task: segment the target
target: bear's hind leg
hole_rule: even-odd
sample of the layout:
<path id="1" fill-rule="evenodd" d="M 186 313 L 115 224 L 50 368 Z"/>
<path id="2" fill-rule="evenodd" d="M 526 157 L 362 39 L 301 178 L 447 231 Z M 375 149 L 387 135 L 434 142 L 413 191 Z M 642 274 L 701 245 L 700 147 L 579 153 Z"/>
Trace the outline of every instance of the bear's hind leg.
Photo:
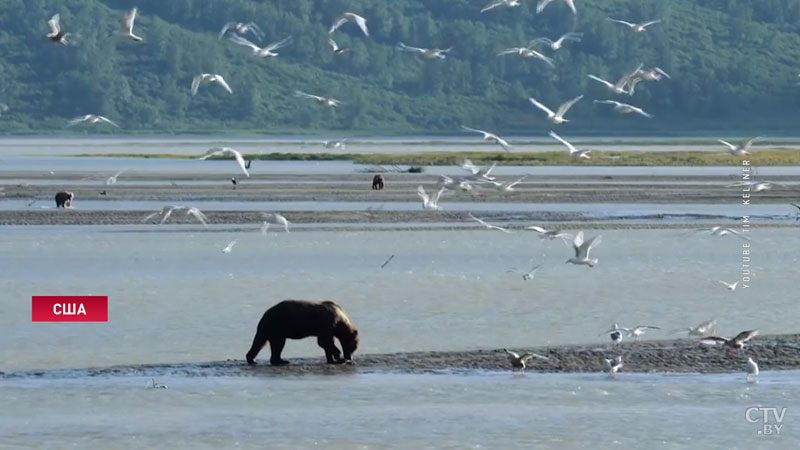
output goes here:
<path id="1" fill-rule="evenodd" d="M 325 350 L 325 354 L 326 358 L 328 364 L 337 364 L 342 362 L 340 350 L 336 346 L 334 341 L 333 336 L 319 336 L 317 340 L 319 346 Z"/>
<path id="2" fill-rule="evenodd" d="M 271 348 L 271 356 L 270 363 L 273 365 L 286 365 L 290 362 L 282 359 L 281 358 L 281 353 L 285 345 L 286 340 L 285 336 L 280 338 L 275 338 L 269 340 Z"/>
<path id="3" fill-rule="evenodd" d="M 266 343 L 268 338 L 266 332 L 262 331 L 260 326 L 255 336 L 252 344 L 250 349 L 246 355 L 247 363 L 251 365 L 255 364 L 255 358 Z"/>

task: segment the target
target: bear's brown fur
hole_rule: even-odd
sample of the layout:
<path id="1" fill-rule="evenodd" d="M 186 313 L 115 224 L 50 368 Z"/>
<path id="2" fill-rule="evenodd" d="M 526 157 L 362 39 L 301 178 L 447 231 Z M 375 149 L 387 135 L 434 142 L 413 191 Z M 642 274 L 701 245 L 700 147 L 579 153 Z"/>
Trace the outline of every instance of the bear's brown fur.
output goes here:
<path id="1" fill-rule="evenodd" d="M 373 177 L 372 188 L 374 190 L 383 190 L 385 181 L 383 175 L 378 174 Z"/>
<path id="2" fill-rule="evenodd" d="M 55 200 L 57 208 L 71 208 L 71 202 L 75 195 L 71 192 L 61 191 L 63 192 L 58 192 L 55 196 Z"/>
<path id="3" fill-rule="evenodd" d="M 352 354 L 356 351 L 359 341 L 358 332 L 342 308 L 333 301 L 314 302 L 302 300 L 284 300 L 268 309 L 260 320 L 252 345 L 246 356 L 248 364 L 255 364 L 255 357 L 268 340 L 271 348 L 271 357 L 270 361 L 272 365 L 281 365 L 290 363 L 280 358 L 286 339 L 301 339 L 316 335 L 319 346 L 325 350 L 326 359 L 329 364 L 337 364 L 352 360 Z M 337 338 L 342 346 L 343 355 L 335 345 L 334 338 Z"/>

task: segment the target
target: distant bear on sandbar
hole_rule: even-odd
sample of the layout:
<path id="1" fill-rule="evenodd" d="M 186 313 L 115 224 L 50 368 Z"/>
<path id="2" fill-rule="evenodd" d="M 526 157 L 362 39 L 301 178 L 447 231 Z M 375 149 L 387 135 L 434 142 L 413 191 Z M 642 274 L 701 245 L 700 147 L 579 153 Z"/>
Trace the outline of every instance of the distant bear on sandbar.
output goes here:
<path id="1" fill-rule="evenodd" d="M 373 177 L 372 188 L 374 190 L 382 190 L 384 187 L 384 180 L 385 182 L 383 175 L 378 174 Z"/>
<path id="2" fill-rule="evenodd" d="M 358 331 L 342 308 L 333 301 L 314 302 L 302 300 L 284 300 L 268 309 L 260 320 L 252 345 L 246 356 L 248 364 L 255 364 L 255 358 L 268 340 L 271 348 L 271 365 L 284 365 L 290 363 L 280 357 L 287 339 L 301 339 L 311 336 L 316 336 L 318 345 L 324 349 L 328 364 L 338 364 L 352 360 L 352 355 L 356 351 L 359 341 Z M 338 339 L 342 347 L 342 352 L 336 347 L 334 338 Z"/>
<path id="3" fill-rule="evenodd" d="M 61 191 L 63 192 L 58 192 L 55 196 L 56 208 L 72 208 L 71 203 L 75 195 L 71 192 Z"/>

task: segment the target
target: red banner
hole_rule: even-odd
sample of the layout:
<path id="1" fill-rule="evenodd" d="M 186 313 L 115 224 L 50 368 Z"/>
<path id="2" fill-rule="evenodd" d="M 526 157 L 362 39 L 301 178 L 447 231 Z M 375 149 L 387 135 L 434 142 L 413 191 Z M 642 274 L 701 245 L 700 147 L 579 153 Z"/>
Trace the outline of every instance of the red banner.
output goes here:
<path id="1" fill-rule="evenodd" d="M 108 322 L 108 296 L 32 296 L 32 321 L 37 322 Z"/>

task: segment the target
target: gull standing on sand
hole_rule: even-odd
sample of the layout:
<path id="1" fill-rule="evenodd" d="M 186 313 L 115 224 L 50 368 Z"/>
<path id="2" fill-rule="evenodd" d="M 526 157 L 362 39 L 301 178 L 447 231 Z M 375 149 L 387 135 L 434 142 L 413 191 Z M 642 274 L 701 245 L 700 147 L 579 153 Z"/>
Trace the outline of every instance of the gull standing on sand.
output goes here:
<path id="1" fill-rule="evenodd" d="M 120 127 L 114 122 L 103 116 L 92 114 L 88 114 L 74 119 L 73 119 L 68 123 L 67 127 L 70 127 L 80 123 L 86 123 L 90 125 L 101 123 L 106 123 L 118 128 Z"/>
<path id="2" fill-rule="evenodd" d="M 563 144 L 567 147 L 569 152 L 569 156 L 580 159 L 590 159 L 588 154 L 592 151 L 588 149 L 579 149 L 575 148 L 572 144 L 562 138 L 557 134 L 553 131 L 550 131 L 549 135 Z"/>
<path id="3" fill-rule="evenodd" d="M 218 39 L 222 39 L 222 37 L 229 31 L 227 30 L 232 30 L 236 33 L 240 35 L 245 35 L 250 32 L 261 42 L 263 38 L 263 33 L 261 29 L 253 22 L 246 23 L 238 22 L 227 22 L 224 26 L 219 34 Z"/>
<path id="4" fill-rule="evenodd" d="M 586 265 L 590 267 L 594 267 L 598 263 L 598 259 L 591 259 L 589 255 L 592 249 L 601 243 L 602 235 L 598 235 L 585 242 L 584 241 L 584 235 L 582 231 L 579 231 L 576 235 L 572 243 L 575 251 L 575 256 L 564 262 L 579 265 Z"/>
<path id="5" fill-rule="evenodd" d="M 349 51 L 351 49 L 347 48 L 342 48 L 331 38 L 329 38 L 327 42 L 332 49 L 332 50 L 335 55 L 342 54 Z"/>
<path id="6" fill-rule="evenodd" d="M 603 363 L 603 370 L 608 374 L 610 378 L 614 378 L 620 369 L 623 367 L 622 356 L 618 356 L 612 359 L 604 358 Z"/>
<path id="7" fill-rule="evenodd" d="M 199 86 L 212 83 L 216 83 L 223 87 L 229 94 L 232 94 L 232 90 L 228 84 L 225 80 L 222 75 L 216 74 L 204 73 L 193 77 L 192 81 L 191 90 L 193 97 L 198 92 Z"/>
<path id="8" fill-rule="evenodd" d="M 494 0 L 486 5 L 483 9 L 480 10 L 481 13 L 491 10 L 498 7 L 515 7 L 520 5 L 520 0 Z"/>
<path id="9" fill-rule="evenodd" d="M 532 48 L 528 47 L 516 47 L 506 49 L 497 54 L 500 56 L 512 54 L 518 55 L 523 58 L 532 58 L 541 60 L 548 64 L 551 67 L 556 67 L 553 59 L 548 57 Z"/>
<path id="10" fill-rule="evenodd" d="M 474 216 L 470 213 L 469 212 L 469 217 L 475 221 L 476 221 L 488 229 L 501 231 L 508 234 L 511 234 L 512 232 L 505 228 L 498 226 L 490 224 Z"/>
<path id="11" fill-rule="evenodd" d="M 222 251 L 222 252 L 227 254 L 231 252 L 233 248 L 236 244 L 238 240 L 232 240 Z"/>
<path id="12" fill-rule="evenodd" d="M 252 42 L 241 36 L 237 35 L 233 35 L 228 39 L 235 43 L 244 46 L 249 47 L 252 51 L 253 56 L 265 58 L 274 57 L 280 55 L 273 51 L 279 49 L 287 45 L 292 40 L 291 36 L 285 38 L 279 41 L 272 43 L 265 47 L 260 47 Z"/>
<path id="13" fill-rule="evenodd" d="M 599 82 L 606 86 L 609 91 L 615 94 L 626 94 L 630 95 L 631 91 L 625 88 L 631 78 L 632 78 L 643 68 L 643 64 L 641 64 L 632 71 L 623 75 L 614 85 L 610 82 L 591 74 L 587 75 L 589 78 Z"/>
<path id="14" fill-rule="evenodd" d="M 735 156 L 746 156 L 751 154 L 749 151 L 753 143 L 758 140 L 763 138 L 759 136 L 733 144 L 727 141 L 720 139 L 717 141 L 726 146 L 731 154 Z"/>
<path id="15" fill-rule="evenodd" d="M 454 47 L 450 47 L 446 49 L 432 48 L 420 48 L 408 46 L 401 42 L 398 45 L 398 49 L 402 51 L 406 51 L 416 53 L 419 58 L 424 59 L 434 59 L 432 58 L 444 59 L 446 58 L 446 54 L 451 51 Z"/>
<path id="16" fill-rule="evenodd" d="M 505 140 L 501 138 L 495 134 L 481 130 L 470 128 L 463 125 L 462 124 L 461 128 L 467 131 L 483 134 L 485 141 L 499 145 L 506 151 L 508 152 L 512 146 Z"/>
<path id="17" fill-rule="evenodd" d="M 712 319 L 699 324 L 695 327 L 691 328 L 681 328 L 670 331 L 668 334 L 673 334 L 679 332 L 688 332 L 688 337 L 706 337 L 715 334 L 716 330 L 716 320 Z"/>
<path id="18" fill-rule="evenodd" d="M 542 37 L 535 39 L 531 42 L 532 45 L 536 43 L 541 42 L 549 46 L 551 50 L 556 51 L 560 49 L 566 41 L 571 41 L 580 42 L 583 35 L 583 33 L 569 32 L 559 37 L 555 42 L 546 37 Z"/>
<path id="19" fill-rule="evenodd" d="M 432 198 L 426 193 L 422 185 L 419 185 L 417 191 L 418 196 L 422 199 L 423 205 L 423 209 L 438 210 L 439 208 L 438 202 L 442 194 L 446 189 L 445 187 L 440 188 L 433 196 Z"/>
<path id="20" fill-rule="evenodd" d="M 295 93 L 298 97 L 314 99 L 320 105 L 333 108 L 338 107 L 342 102 L 332 97 L 326 97 L 309 94 L 299 90 L 296 90 Z"/>
<path id="21" fill-rule="evenodd" d="M 537 5 L 536 14 L 541 13 L 548 5 L 555 0 L 539 0 Z M 573 0 L 561 0 L 569 7 L 573 14 L 577 14 L 576 8 Z"/>
<path id="22" fill-rule="evenodd" d="M 755 382 L 759 374 L 759 368 L 756 362 L 751 358 L 753 357 L 748 357 L 746 372 L 747 373 L 746 380 L 751 383 Z"/>
<path id="23" fill-rule="evenodd" d="M 200 159 L 205 160 L 213 156 L 220 155 L 233 156 L 239 167 L 246 176 L 249 177 L 249 173 L 246 167 L 246 163 L 241 153 L 233 148 L 225 147 L 216 147 L 208 150 Z"/>
<path id="24" fill-rule="evenodd" d="M 60 26 L 60 14 L 54 14 L 51 19 L 47 22 L 50 28 L 50 33 L 47 34 L 47 38 L 52 42 L 59 43 L 64 45 L 68 45 L 67 37 L 71 34 L 63 31 Z"/>
<path id="25" fill-rule="evenodd" d="M 751 340 L 758 335 L 758 330 L 750 330 L 741 332 L 732 339 L 728 339 L 723 337 L 713 336 L 708 336 L 700 339 L 700 343 L 708 345 L 722 345 L 742 350 L 745 343 Z"/>
<path id="26" fill-rule="evenodd" d="M 623 114 L 635 113 L 643 116 L 648 118 L 652 118 L 653 116 L 642 109 L 628 104 L 619 102 L 612 100 L 594 100 L 593 103 L 606 104 L 614 105 L 614 111 Z"/>
<path id="27" fill-rule="evenodd" d="M 142 41 L 143 38 L 133 33 L 134 22 L 137 15 L 138 9 L 134 7 L 130 12 L 126 13 L 120 21 L 120 28 L 118 36 L 124 40 Z"/>
<path id="28" fill-rule="evenodd" d="M 366 23 L 367 22 L 365 18 L 361 16 L 354 13 L 349 12 L 345 12 L 335 18 L 329 32 L 331 34 L 340 27 L 344 24 L 350 21 L 354 21 L 364 34 L 365 36 L 369 37 L 369 32 Z"/>
<path id="29" fill-rule="evenodd" d="M 574 238 L 571 234 L 563 232 L 557 229 L 550 230 L 537 226 L 529 226 L 524 228 L 535 231 L 539 234 L 540 239 L 546 239 L 553 240 L 560 237 L 564 242 L 568 243 Z"/>
<path id="30" fill-rule="evenodd" d="M 640 33 L 646 31 L 646 28 L 654 24 L 660 23 L 661 19 L 654 20 L 641 23 L 633 23 L 622 20 L 615 19 L 608 17 L 606 20 L 626 25 L 627 26 L 636 33 Z"/>
<path id="31" fill-rule="evenodd" d="M 496 181 L 492 181 L 484 180 L 484 182 L 492 184 L 496 187 L 497 190 L 503 193 L 515 192 L 514 186 L 525 180 L 528 176 L 524 176 L 520 178 L 512 181 L 501 183 Z"/>
<path id="32" fill-rule="evenodd" d="M 118 178 L 124 171 L 118 171 L 117 173 L 107 179 L 105 182 L 106 185 L 111 185 L 116 183 Z"/>
<path id="33" fill-rule="evenodd" d="M 556 112 L 554 112 L 538 101 L 534 98 L 530 96 L 529 100 L 532 104 L 546 113 L 549 121 L 555 124 L 559 124 L 569 122 L 564 116 L 574 104 L 581 100 L 585 95 L 580 95 L 566 102 L 559 106 Z"/>
<path id="34" fill-rule="evenodd" d="M 724 285 L 730 291 L 735 291 L 739 283 L 739 280 L 731 284 L 721 280 L 718 280 L 718 282 Z"/>
<path id="35" fill-rule="evenodd" d="M 512 367 L 525 370 L 526 364 L 530 359 L 535 358 L 545 360 L 549 360 L 549 358 L 539 354 L 532 352 L 526 352 L 521 355 L 517 353 L 504 348 L 503 351 L 507 354 L 509 362 L 511 363 Z"/>

